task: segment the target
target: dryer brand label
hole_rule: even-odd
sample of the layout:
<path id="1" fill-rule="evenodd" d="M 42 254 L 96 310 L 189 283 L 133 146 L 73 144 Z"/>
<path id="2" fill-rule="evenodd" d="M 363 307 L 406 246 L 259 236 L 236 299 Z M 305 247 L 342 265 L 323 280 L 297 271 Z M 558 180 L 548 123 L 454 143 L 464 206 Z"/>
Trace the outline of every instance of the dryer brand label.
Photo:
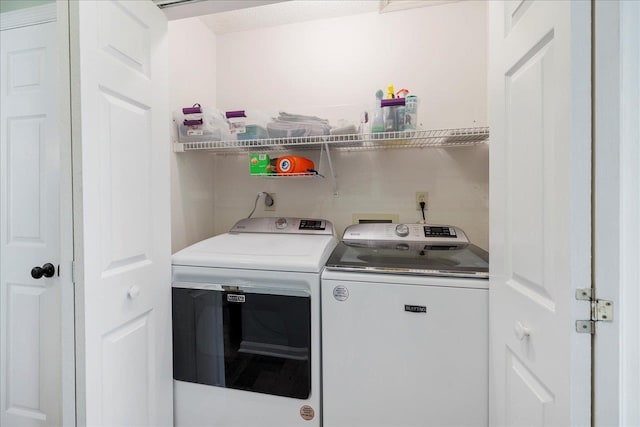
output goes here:
<path id="1" fill-rule="evenodd" d="M 233 302 L 244 303 L 245 301 L 245 295 L 227 294 L 227 301 L 229 302 Z"/>
<path id="2" fill-rule="evenodd" d="M 314 408 L 308 405 L 305 405 L 300 408 L 300 415 L 303 419 L 308 421 L 311 420 L 315 417 L 315 413 Z"/>
<path id="3" fill-rule="evenodd" d="M 428 311 L 427 310 L 426 306 L 412 305 L 404 305 L 404 310 L 408 312 L 419 313 L 425 313 Z"/>
<path id="4" fill-rule="evenodd" d="M 340 301 L 344 301 L 348 299 L 349 297 L 349 293 L 348 289 L 344 286 L 343 285 L 339 285 L 333 288 L 333 295 L 336 300 Z"/>

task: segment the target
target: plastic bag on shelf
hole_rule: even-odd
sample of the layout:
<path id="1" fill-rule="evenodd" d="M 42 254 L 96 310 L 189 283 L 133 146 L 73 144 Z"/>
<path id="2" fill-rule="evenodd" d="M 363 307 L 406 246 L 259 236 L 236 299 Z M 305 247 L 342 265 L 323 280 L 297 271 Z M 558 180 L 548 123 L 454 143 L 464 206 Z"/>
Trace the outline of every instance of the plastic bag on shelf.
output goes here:
<path id="1" fill-rule="evenodd" d="M 267 128 L 270 138 L 296 137 L 315 136 L 328 135 L 331 127 L 328 120 L 314 116 L 287 113 L 281 111 L 277 117 L 267 124 Z"/>

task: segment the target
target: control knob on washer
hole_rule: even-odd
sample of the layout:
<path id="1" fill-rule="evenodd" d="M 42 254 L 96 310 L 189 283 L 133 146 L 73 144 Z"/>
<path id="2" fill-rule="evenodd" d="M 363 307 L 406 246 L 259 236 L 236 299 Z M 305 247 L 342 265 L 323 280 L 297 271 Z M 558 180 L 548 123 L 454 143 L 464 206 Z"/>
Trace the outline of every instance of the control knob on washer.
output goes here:
<path id="1" fill-rule="evenodd" d="M 279 229 L 283 229 L 287 227 L 287 222 L 286 218 L 278 218 L 276 221 L 276 228 Z"/>
<path id="2" fill-rule="evenodd" d="M 400 224 L 396 226 L 395 231 L 396 234 L 401 237 L 405 237 L 409 235 L 409 227 L 405 224 Z"/>

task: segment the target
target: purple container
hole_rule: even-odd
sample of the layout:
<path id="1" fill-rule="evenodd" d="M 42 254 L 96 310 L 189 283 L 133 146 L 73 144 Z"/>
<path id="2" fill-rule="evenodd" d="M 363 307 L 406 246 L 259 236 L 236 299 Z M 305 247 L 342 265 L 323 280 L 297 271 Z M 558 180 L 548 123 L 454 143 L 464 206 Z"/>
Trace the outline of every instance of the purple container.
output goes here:
<path id="1" fill-rule="evenodd" d="M 395 98 L 391 99 L 382 99 L 381 102 L 381 107 L 402 106 L 406 105 L 405 104 L 405 98 Z"/>
<path id="2" fill-rule="evenodd" d="M 186 107 L 182 109 L 183 114 L 198 114 L 202 113 L 201 106 L 198 104 L 196 104 L 192 107 Z"/>
<path id="3" fill-rule="evenodd" d="M 244 110 L 240 110 L 236 111 L 229 111 L 225 112 L 226 117 L 227 119 L 232 118 L 239 118 L 246 117 L 245 112 Z"/>

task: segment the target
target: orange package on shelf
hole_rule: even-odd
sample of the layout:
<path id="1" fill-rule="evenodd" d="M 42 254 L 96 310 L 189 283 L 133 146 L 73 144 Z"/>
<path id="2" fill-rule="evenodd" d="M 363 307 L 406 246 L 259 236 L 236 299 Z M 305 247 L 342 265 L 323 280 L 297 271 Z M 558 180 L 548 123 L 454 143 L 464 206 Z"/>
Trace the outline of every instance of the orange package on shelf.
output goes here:
<path id="1" fill-rule="evenodd" d="M 313 173 L 314 169 L 314 163 L 309 159 L 304 157 L 298 156 L 282 156 L 277 159 L 276 168 L 276 172 L 279 174 L 288 174 L 309 173 Z"/>

